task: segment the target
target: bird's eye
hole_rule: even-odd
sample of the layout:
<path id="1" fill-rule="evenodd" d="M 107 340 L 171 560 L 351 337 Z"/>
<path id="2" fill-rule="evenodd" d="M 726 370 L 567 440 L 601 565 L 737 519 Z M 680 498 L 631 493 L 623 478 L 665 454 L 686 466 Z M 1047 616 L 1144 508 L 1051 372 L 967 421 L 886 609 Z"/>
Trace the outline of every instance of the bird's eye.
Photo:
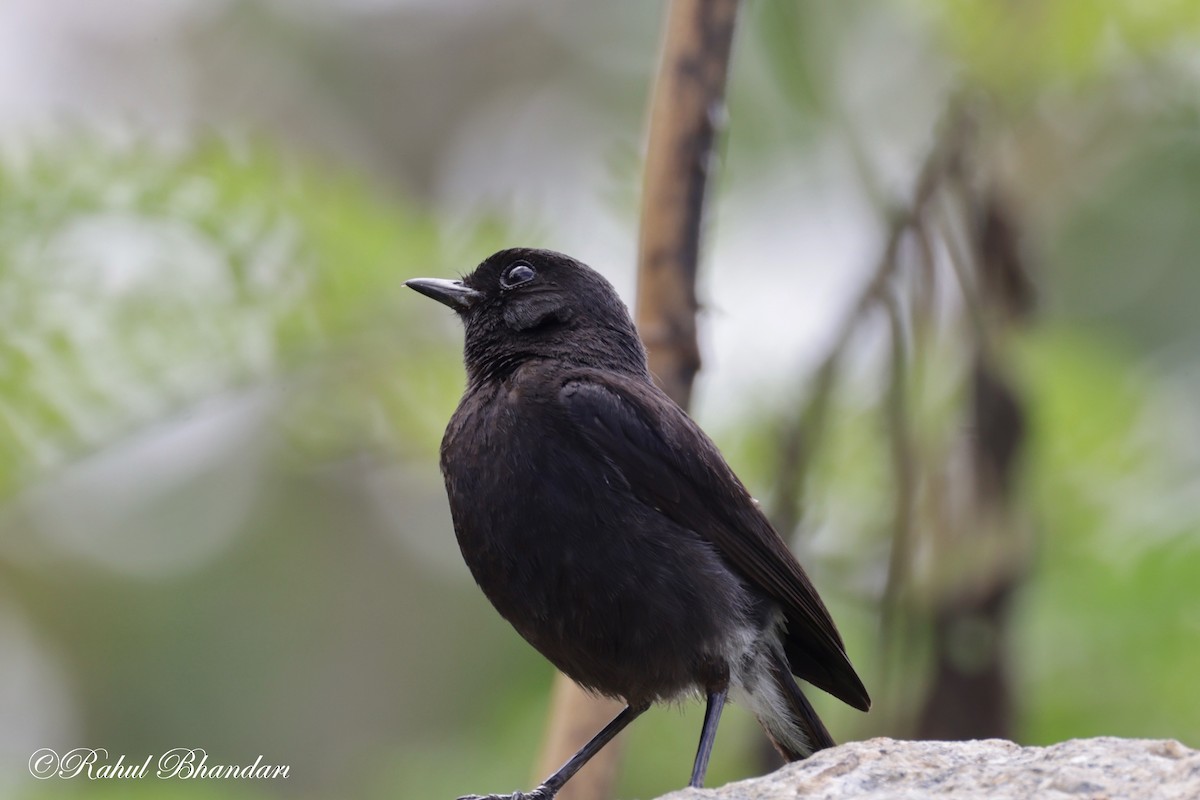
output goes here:
<path id="1" fill-rule="evenodd" d="M 500 281 L 502 288 L 511 288 L 531 281 L 537 275 L 532 266 L 523 262 L 518 262 L 509 266 L 501 276 Z"/>

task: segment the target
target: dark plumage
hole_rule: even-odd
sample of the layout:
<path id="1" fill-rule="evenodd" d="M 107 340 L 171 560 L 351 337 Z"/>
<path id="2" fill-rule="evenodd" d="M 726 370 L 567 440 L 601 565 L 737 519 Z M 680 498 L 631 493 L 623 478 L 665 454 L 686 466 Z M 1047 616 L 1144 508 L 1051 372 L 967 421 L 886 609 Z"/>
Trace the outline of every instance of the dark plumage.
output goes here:
<path id="1" fill-rule="evenodd" d="M 701 785 L 726 692 L 749 706 L 784 756 L 795 760 L 834 743 L 793 679 L 793 674 L 864 711 L 871 701 L 845 653 L 839 633 L 808 577 L 704 432 L 651 381 L 640 341 L 626 308 L 605 278 L 569 256 L 547 251 L 515 248 L 494 254 L 462 281 L 410 280 L 406 285 L 455 309 L 465 325 L 466 391 L 445 433 L 441 459 L 457 539 L 470 572 L 501 615 L 554 665 L 586 688 L 624 701 L 630 706 L 568 764 L 534 791 L 487 798 L 549 798 L 594 753 L 651 703 L 688 694 L 707 694 L 709 704 L 691 785 Z"/>

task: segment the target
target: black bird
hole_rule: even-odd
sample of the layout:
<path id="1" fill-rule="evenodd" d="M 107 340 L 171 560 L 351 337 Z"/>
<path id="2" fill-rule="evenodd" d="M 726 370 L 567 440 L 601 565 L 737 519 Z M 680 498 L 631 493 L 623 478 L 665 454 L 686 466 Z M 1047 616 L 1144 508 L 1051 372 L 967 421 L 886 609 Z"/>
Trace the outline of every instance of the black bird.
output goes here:
<path id="1" fill-rule="evenodd" d="M 454 309 L 464 324 L 467 388 L 444 434 L 441 459 L 457 541 L 474 578 L 500 614 L 550 662 L 584 688 L 626 702 L 625 709 L 560 769 L 532 791 L 459 800 L 548 800 L 593 755 L 654 702 L 700 693 L 708 700 L 690 785 L 701 787 L 726 695 L 749 706 L 781 754 L 794 761 L 835 743 L 795 681 L 793 674 L 865 712 L 871 700 L 847 657 L 837 628 L 806 574 L 707 436 L 651 379 L 642 345 L 626 307 L 603 276 L 568 256 L 546 250 L 512 249 L 495 253 L 462 280 L 413 279 L 405 285 Z"/>

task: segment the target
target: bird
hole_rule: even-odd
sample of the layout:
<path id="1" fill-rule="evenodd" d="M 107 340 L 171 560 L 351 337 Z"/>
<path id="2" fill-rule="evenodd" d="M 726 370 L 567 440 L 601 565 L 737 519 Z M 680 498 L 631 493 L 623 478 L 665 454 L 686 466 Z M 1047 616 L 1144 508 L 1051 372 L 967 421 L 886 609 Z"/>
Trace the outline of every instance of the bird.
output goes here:
<path id="1" fill-rule="evenodd" d="M 707 702 L 689 786 L 702 787 L 726 698 L 749 707 L 778 751 L 791 762 L 835 743 L 793 675 L 865 712 L 871 703 L 833 620 L 807 574 L 708 436 L 653 380 L 635 324 L 615 289 L 600 273 L 564 253 L 516 247 L 496 252 L 459 280 L 414 278 L 404 285 L 452 309 L 464 325 L 465 390 L 444 434 L 439 455 L 455 534 L 466 566 L 488 600 L 528 643 L 585 690 L 624 702 L 625 708 L 556 772 L 529 792 L 463 796 L 458 800 L 550 800 L 585 763 L 652 704 L 696 697 Z"/>

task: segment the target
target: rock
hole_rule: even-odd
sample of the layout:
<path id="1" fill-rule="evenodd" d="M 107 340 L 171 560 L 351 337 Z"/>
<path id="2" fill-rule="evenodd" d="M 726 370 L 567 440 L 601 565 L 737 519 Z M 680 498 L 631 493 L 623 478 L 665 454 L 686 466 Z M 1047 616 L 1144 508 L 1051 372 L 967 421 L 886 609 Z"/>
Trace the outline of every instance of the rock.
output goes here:
<path id="1" fill-rule="evenodd" d="M 921 800 L 928 798 L 963 800 L 1197 800 L 1200 796 L 1200 753 L 1173 740 L 1135 740 L 1105 737 L 1067 741 L 1047 747 L 1023 747 L 1006 740 L 983 740 L 963 742 L 905 741 L 881 738 L 841 745 L 818 753 L 804 761 L 788 765 L 769 775 L 707 790 L 686 789 L 663 796 L 660 800 Z"/>

